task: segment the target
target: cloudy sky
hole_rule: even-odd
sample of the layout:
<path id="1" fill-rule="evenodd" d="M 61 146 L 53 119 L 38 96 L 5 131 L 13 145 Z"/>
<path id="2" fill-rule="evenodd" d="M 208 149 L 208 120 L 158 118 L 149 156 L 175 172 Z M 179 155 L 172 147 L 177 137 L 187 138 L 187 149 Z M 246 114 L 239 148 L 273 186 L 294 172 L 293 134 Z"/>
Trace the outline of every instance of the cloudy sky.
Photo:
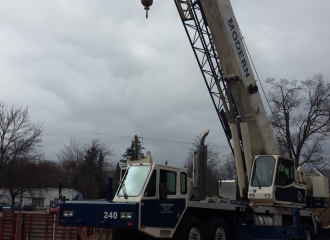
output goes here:
<path id="1" fill-rule="evenodd" d="M 230 151 L 192 51 L 173 0 L 154 0 L 147 20 L 140 0 L 123 0 L 119 1 L 99 0 L 90 1 L 86 0 L 56 1 L 32 0 L 28 1 L 0 1 L 0 100 L 9 105 L 13 103 L 29 107 L 31 121 L 42 124 L 44 128 L 43 143 L 47 159 L 56 161 L 59 150 L 73 138 L 87 144 L 93 139 L 99 138 L 111 148 L 116 155 L 112 160 L 119 161 L 135 134 L 143 138 L 143 146 L 152 152 L 155 162 L 168 162 L 172 165 L 182 166 L 194 138 L 205 130 L 210 129 L 208 141 L 217 144 L 216 150 L 222 155 Z M 330 78 L 329 58 L 330 54 L 330 13 L 330 1 L 289 0 L 268 1 L 262 0 L 232 0 L 232 6 L 262 83 L 268 77 L 304 80 L 318 73 L 324 74 L 328 83 Z M 265 89 L 270 88 L 264 83 Z"/>

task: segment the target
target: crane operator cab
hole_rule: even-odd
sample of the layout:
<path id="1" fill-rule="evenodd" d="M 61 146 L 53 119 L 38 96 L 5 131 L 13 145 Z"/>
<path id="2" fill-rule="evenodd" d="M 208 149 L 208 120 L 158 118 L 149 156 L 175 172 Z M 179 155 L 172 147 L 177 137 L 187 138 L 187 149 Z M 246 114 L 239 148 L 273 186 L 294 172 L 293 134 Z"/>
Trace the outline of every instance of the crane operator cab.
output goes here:
<path id="1" fill-rule="evenodd" d="M 305 170 L 304 172 L 300 166 L 299 175 L 295 168 L 295 160 L 284 158 L 278 155 L 262 155 L 256 157 L 253 163 L 248 192 L 248 198 L 256 205 L 287 205 L 306 206 L 306 199 L 307 195 L 311 195 L 311 197 L 329 197 L 328 187 L 328 183 L 324 177 L 306 177 Z M 317 186 L 313 192 L 313 185 Z"/>
<path id="2" fill-rule="evenodd" d="M 155 236 L 171 237 L 174 232 L 175 228 L 179 221 L 187 206 L 187 201 L 192 192 L 189 186 L 193 183 L 187 177 L 187 169 L 183 168 L 169 166 L 164 164 L 154 163 L 149 156 L 149 151 L 146 159 L 131 161 L 126 167 L 122 169 L 120 185 L 114 198 L 113 202 L 120 205 L 131 204 L 137 204 L 138 211 L 129 213 L 129 218 L 138 221 L 137 227 L 139 231 Z"/>

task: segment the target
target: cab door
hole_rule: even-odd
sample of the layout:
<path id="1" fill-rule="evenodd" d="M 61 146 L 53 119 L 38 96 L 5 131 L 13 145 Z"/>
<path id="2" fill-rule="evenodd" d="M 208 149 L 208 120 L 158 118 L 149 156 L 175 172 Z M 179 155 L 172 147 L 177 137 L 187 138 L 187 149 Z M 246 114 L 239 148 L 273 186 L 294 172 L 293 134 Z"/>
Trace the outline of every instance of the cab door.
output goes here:
<path id="1" fill-rule="evenodd" d="M 187 185 L 187 177 L 185 172 L 180 171 L 162 166 L 153 170 L 141 201 L 141 225 L 148 227 L 174 228 L 178 222 L 186 207 Z M 161 185 L 166 185 L 166 198 L 162 200 L 159 195 Z"/>
<path id="2" fill-rule="evenodd" d="M 174 228 L 181 216 L 186 206 L 186 200 L 185 196 L 183 196 L 181 187 L 181 183 L 183 179 L 180 176 L 180 172 L 170 169 L 160 169 L 159 185 L 165 184 L 167 193 L 167 199 L 159 202 L 157 214 L 157 226 L 160 227 Z"/>
<path id="3" fill-rule="evenodd" d="M 295 185 L 295 172 L 294 161 L 289 159 L 279 158 L 276 179 L 275 183 L 276 187 L 275 192 L 275 199 L 277 203 L 285 204 L 289 204 L 294 203 L 300 205 L 306 205 L 306 192 L 305 188 L 299 187 Z"/>
<path id="4" fill-rule="evenodd" d="M 146 187 L 141 200 L 141 205 L 140 224 L 141 226 L 152 227 L 156 227 L 157 225 L 157 216 L 159 201 L 157 187 L 157 181 L 158 173 L 156 168 L 154 168 Z"/>

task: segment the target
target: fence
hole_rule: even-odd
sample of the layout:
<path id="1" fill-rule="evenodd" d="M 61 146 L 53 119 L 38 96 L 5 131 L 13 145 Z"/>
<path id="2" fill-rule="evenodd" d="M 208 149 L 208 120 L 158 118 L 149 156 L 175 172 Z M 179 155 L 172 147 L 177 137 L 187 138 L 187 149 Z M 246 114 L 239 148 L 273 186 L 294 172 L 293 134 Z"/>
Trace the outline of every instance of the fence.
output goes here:
<path id="1" fill-rule="evenodd" d="M 89 229 L 85 228 L 78 229 L 75 227 L 66 227 L 58 225 L 58 219 L 56 215 L 52 215 L 37 213 L 17 213 L 3 212 L 3 216 L 0 220 L 0 239 L 3 240 L 81 240 L 85 239 L 88 235 Z"/>

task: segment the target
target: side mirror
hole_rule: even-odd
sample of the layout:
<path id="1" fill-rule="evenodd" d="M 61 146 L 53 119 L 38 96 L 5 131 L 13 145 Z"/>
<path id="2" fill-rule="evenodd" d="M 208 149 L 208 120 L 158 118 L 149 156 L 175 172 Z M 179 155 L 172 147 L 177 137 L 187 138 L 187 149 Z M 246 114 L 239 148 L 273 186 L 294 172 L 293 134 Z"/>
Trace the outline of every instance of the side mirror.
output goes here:
<path id="1" fill-rule="evenodd" d="M 167 184 L 165 183 L 160 183 L 159 186 L 159 196 L 161 201 L 167 201 Z"/>

